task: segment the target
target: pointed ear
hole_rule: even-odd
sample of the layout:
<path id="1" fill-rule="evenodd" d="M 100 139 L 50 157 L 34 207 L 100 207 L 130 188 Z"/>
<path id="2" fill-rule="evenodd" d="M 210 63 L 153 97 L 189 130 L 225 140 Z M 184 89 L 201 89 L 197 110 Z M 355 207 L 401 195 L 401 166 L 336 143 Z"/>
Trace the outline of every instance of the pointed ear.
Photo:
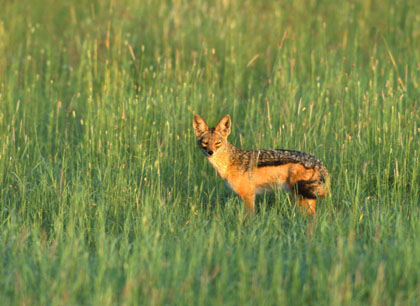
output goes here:
<path id="1" fill-rule="evenodd" d="M 200 137 L 204 132 L 208 131 L 208 126 L 202 117 L 197 114 L 194 114 L 193 123 L 194 130 L 196 137 Z"/>
<path id="2" fill-rule="evenodd" d="M 230 134 L 231 126 L 231 119 L 229 114 L 227 114 L 220 120 L 216 126 L 215 130 L 219 133 L 224 137 L 226 137 Z"/>

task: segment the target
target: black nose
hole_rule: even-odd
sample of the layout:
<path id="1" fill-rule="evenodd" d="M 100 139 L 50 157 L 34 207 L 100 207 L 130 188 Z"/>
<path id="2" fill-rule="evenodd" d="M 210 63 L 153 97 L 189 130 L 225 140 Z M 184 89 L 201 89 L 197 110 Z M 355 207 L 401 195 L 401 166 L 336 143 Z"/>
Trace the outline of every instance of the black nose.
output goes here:
<path id="1" fill-rule="evenodd" d="M 210 149 L 208 152 L 208 156 L 209 154 L 211 156 L 213 153 L 212 149 L 211 151 Z"/>

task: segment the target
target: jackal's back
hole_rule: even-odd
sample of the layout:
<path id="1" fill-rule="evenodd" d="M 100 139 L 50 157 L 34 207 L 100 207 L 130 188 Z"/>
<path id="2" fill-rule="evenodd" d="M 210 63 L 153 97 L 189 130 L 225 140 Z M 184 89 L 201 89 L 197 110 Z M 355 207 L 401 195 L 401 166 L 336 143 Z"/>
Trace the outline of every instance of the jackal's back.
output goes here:
<path id="1" fill-rule="evenodd" d="M 302 152 L 291 150 L 286 150 L 279 149 L 275 150 L 255 150 L 255 154 L 257 159 L 257 167 L 272 166 L 276 166 L 285 164 L 290 163 L 298 163 L 302 164 L 305 168 L 310 169 L 317 167 L 322 167 L 321 161 L 309 154 Z"/>
<path id="2" fill-rule="evenodd" d="M 315 169 L 314 176 L 311 180 L 300 181 L 296 183 L 301 186 L 301 190 L 310 190 L 314 198 L 315 196 L 321 197 L 328 194 L 330 183 L 328 170 L 319 159 L 309 154 L 302 152 L 291 150 L 276 149 L 276 150 L 239 150 L 233 154 L 234 158 L 233 163 L 239 164 L 244 171 L 252 171 L 253 168 L 274 167 L 289 164 L 299 164 L 308 169 Z"/>
<path id="3" fill-rule="evenodd" d="M 256 150 L 254 154 L 256 154 L 256 166 L 258 167 L 279 166 L 290 163 L 298 163 L 307 169 L 314 169 L 315 176 L 310 180 L 303 180 L 297 182 L 301 189 L 302 190 L 308 190 L 308 193 L 311 193 L 313 197 L 322 197 L 328 194 L 330 186 L 329 174 L 327 169 L 319 159 L 309 154 L 302 152 L 291 150 L 286 150 L 279 149 L 275 150 Z"/>

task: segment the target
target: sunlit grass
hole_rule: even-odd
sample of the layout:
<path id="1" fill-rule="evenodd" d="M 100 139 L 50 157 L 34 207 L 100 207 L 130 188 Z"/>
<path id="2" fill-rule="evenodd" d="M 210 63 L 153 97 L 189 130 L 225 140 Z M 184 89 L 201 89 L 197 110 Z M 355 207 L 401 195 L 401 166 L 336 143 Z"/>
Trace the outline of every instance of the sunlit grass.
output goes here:
<path id="1" fill-rule="evenodd" d="M 323 2 L 291 1 L 158 1 L 80 2 L 40 0 L 5 2 L 0 12 L 0 299 L 4 304 L 88 304 L 92 305 L 139 304 L 418 304 L 420 288 L 419 158 L 420 108 L 420 12 L 417 2 L 332 1 Z M 319 202 L 316 218 L 301 216 L 284 192 L 259 198 L 257 215 L 244 222 L 241 201 L 229 190 L 197 149 L 192 129 L 192 113 L 199 113 L 212 124 L 228 112 L 233 119 L 231 142 L 244 148 L 284 148 L 305 151 L 319 157 L 330 170 L 332 181 L 331 195 Z"/>

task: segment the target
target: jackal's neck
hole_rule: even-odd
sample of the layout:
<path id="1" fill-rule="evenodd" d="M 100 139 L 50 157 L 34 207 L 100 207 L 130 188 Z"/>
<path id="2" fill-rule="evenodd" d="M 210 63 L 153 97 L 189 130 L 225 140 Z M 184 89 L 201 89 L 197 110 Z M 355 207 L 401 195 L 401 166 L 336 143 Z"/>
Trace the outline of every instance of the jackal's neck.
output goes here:
<path id="1" fill-rule="evenodd" d="M 220 152 L 213 156 L 208 158 L 209 161 L 221 177 L 225 179 L 227 176 L 227 171 L 229 166 L 233 165 L 233 161 L 235 160 L 235 155 L 241 150 L 233 145 L 229 143 L 228 142 L 224 151 Z"/>
<path id="2" fill-rule="evenodd" d="M 226 147 L 226 151 L 228 151 L 230 155 L 232 155 L 236 154 L 241 151 L 242 151 L 241 149 L 228 142 Z"/>

